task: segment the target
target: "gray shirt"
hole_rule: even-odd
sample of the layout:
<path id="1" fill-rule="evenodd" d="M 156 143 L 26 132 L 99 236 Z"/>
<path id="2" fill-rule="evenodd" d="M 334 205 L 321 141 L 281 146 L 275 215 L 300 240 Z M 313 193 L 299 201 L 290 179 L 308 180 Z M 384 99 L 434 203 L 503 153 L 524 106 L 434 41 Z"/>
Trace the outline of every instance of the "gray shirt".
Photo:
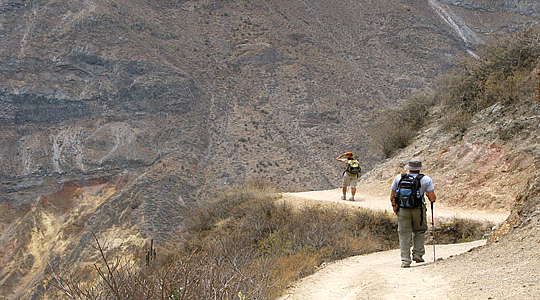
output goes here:
<path id="1" fill-rule="evenodd" d="M 424 175 L 420 181 L 421 184 L 420 193 L 423 196 L 425 192 L 432 192 L 436 189 L 434 189 L 434 185 L 431 178 L 428 176 Z M 400 180 L 401 180 L 401 174 L 396 176 L 391 187 L 392 190 L 395 191 L 398 189 L 398 185 Z M 415 177 L 419 174 L 410 173 L 408 173 L 414 177 Z"/>

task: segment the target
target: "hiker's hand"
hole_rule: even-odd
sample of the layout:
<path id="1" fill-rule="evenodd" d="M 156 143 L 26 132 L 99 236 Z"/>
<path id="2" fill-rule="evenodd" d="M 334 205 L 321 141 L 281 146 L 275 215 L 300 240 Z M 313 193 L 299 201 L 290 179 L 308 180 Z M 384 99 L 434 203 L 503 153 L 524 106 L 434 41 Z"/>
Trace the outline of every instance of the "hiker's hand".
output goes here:
<path id="1" fill-rule="evenodd" d="M 433 191 L 429 192 L 427 192 L 427 196 L 428 198 L 432 203 L 435 202 L 436 198 L 435 192 Z"/>
<path id="2" fill-rule="evenodd" d="M 398 206 L 396 205 L 391 206 L 393 207 L 393 210 L 396 215 L 398 212 Z"/>

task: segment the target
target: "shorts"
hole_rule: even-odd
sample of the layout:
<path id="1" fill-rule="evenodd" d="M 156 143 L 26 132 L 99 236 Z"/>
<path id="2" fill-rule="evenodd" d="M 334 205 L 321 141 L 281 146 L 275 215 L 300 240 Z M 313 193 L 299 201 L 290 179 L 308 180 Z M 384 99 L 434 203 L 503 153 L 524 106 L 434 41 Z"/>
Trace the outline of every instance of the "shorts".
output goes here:
<path id="1" fill-rule="evenodd" d="M 347 172 L 346 171 L 343 175 L 343 183 L 342 187 L 346 187 L 349 186 L 352 188 L 356 188 L 358 176 L 357 174 L 351 174 Z"/>

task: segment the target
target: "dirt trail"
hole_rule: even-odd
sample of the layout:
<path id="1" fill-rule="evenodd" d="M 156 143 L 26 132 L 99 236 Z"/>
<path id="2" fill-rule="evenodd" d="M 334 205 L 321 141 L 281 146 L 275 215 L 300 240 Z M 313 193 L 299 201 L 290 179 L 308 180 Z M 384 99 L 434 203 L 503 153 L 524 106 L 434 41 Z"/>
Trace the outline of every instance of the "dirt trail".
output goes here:
<path id="1" fill-rule="evenodd" d="M 426 245 L 425 263 L 413 263 L 410 268 L 402 268 L 398 250 L 394 250 L 353 257 L 329 264 L 314 274 L 299 281 L 279 300 L 329 300 L 333 299 L 346 300 L 371 299 L 450 299 L 452 284 L 447 284 L 445 275 L 433 275 L 433 271 L 422 266 L 436 266 L 440 259 L 445 259 L 468 251 L 473 248 L 485 245 L 485 240 L 467 243 L 446 245 L 436 245 L 436 256 L 438 261 L 434 263 L 433 249 L 432 245 Z M 296 202 L 311 201 L 327 201 L 374 209 L 390 210 L 389 192 L 385 191 L 383 186 L 375 186 L 371 185 L 358 190 L 354 202 L 340 200 L 341 193 L 340 189 L 299 193 L 290 193 L 284 194 L 284 200 Z M 481 211 L 447 207 L 435 202 L 434 212 L 435 222 L 439 218 L 464 217 L 479 220 L 489 221 L 499 224 L 507 217 L 509 213 Z M 428 214 L 430 219 L 431 213 L 428 209 Z"/>
<path id="2" fill-rule="evenodd" d="M 355 197 L 355 201 L 340 200 L 341 194 L 341 189 L 337 189 L 322 191 L 315 191 L 295 193 L 287 193 L 283 194 L 284 199 L 292 201 L 320 201 L 334 203 L 341 203 L 341 204 L 378 210 L 391 210 L 391 206 L 389 197 L 390 193 L 388 184 L 381 184 L 377 185 L 371 184 L 358 189 Z M 437 201 L 434 206 L 434 214 L 435 218 L 451 218 L 456 217 L 461 218 L 465 218 L 482 221 L 488 221 L 499 224 L 507 218 L 509 214 L 508 212 L 479 210 L 447 206 Z M 428 214 L 431 218 L 431 213 L 428 207 Z M 346 195 L 349 197 L 350 193 Z"/>

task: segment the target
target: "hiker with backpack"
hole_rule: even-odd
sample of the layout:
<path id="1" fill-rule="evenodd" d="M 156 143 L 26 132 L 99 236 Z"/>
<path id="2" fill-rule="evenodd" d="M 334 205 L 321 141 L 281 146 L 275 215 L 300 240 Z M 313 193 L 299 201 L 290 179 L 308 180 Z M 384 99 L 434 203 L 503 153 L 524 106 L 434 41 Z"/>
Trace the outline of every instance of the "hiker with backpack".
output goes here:
<path id="1" fill-rule="evenodd" d="M 356 160 L 354 155 L 350 152 L 346 152 L 338 156 L 336 160 L 346 163 L 347 165 L 342 175 L 342 192 L 343 194 L 341 198 L 342 200 L 346 200 L 347 187 L 350 187 L 351 191 L 351 196 L 349 199 L 350 201 L 354 201 L 354 197 L 356 192 L 356 188 L 358 176 L 361 170 L 358 160 Z"/>
<path id="2" fill-rule="evenodd" d="M 404 168 L 410 172 L 402 174 L 396 176 L 391 187 L 391 199 L 393 210 L 397 215 L 398 219 L 398 229 L 402 263 L 401 267 L 405 268 L 410 267 L 411 261 L 420 262 L 424 262 L 423 256 L 425 252 L 424 242 L 425 234 L 428 228 L 427 224 L 426 215 L 427 210 L 424 198 L 425 193 L 429 201 L 433 203 L 436 199 L 433 182 L 431 178 L 419 172 L 427 167 L 422 164 L 421 160 L 413 157 Z M 411 245 L 412 247 L 412 261 L 411 258 Z"/>

